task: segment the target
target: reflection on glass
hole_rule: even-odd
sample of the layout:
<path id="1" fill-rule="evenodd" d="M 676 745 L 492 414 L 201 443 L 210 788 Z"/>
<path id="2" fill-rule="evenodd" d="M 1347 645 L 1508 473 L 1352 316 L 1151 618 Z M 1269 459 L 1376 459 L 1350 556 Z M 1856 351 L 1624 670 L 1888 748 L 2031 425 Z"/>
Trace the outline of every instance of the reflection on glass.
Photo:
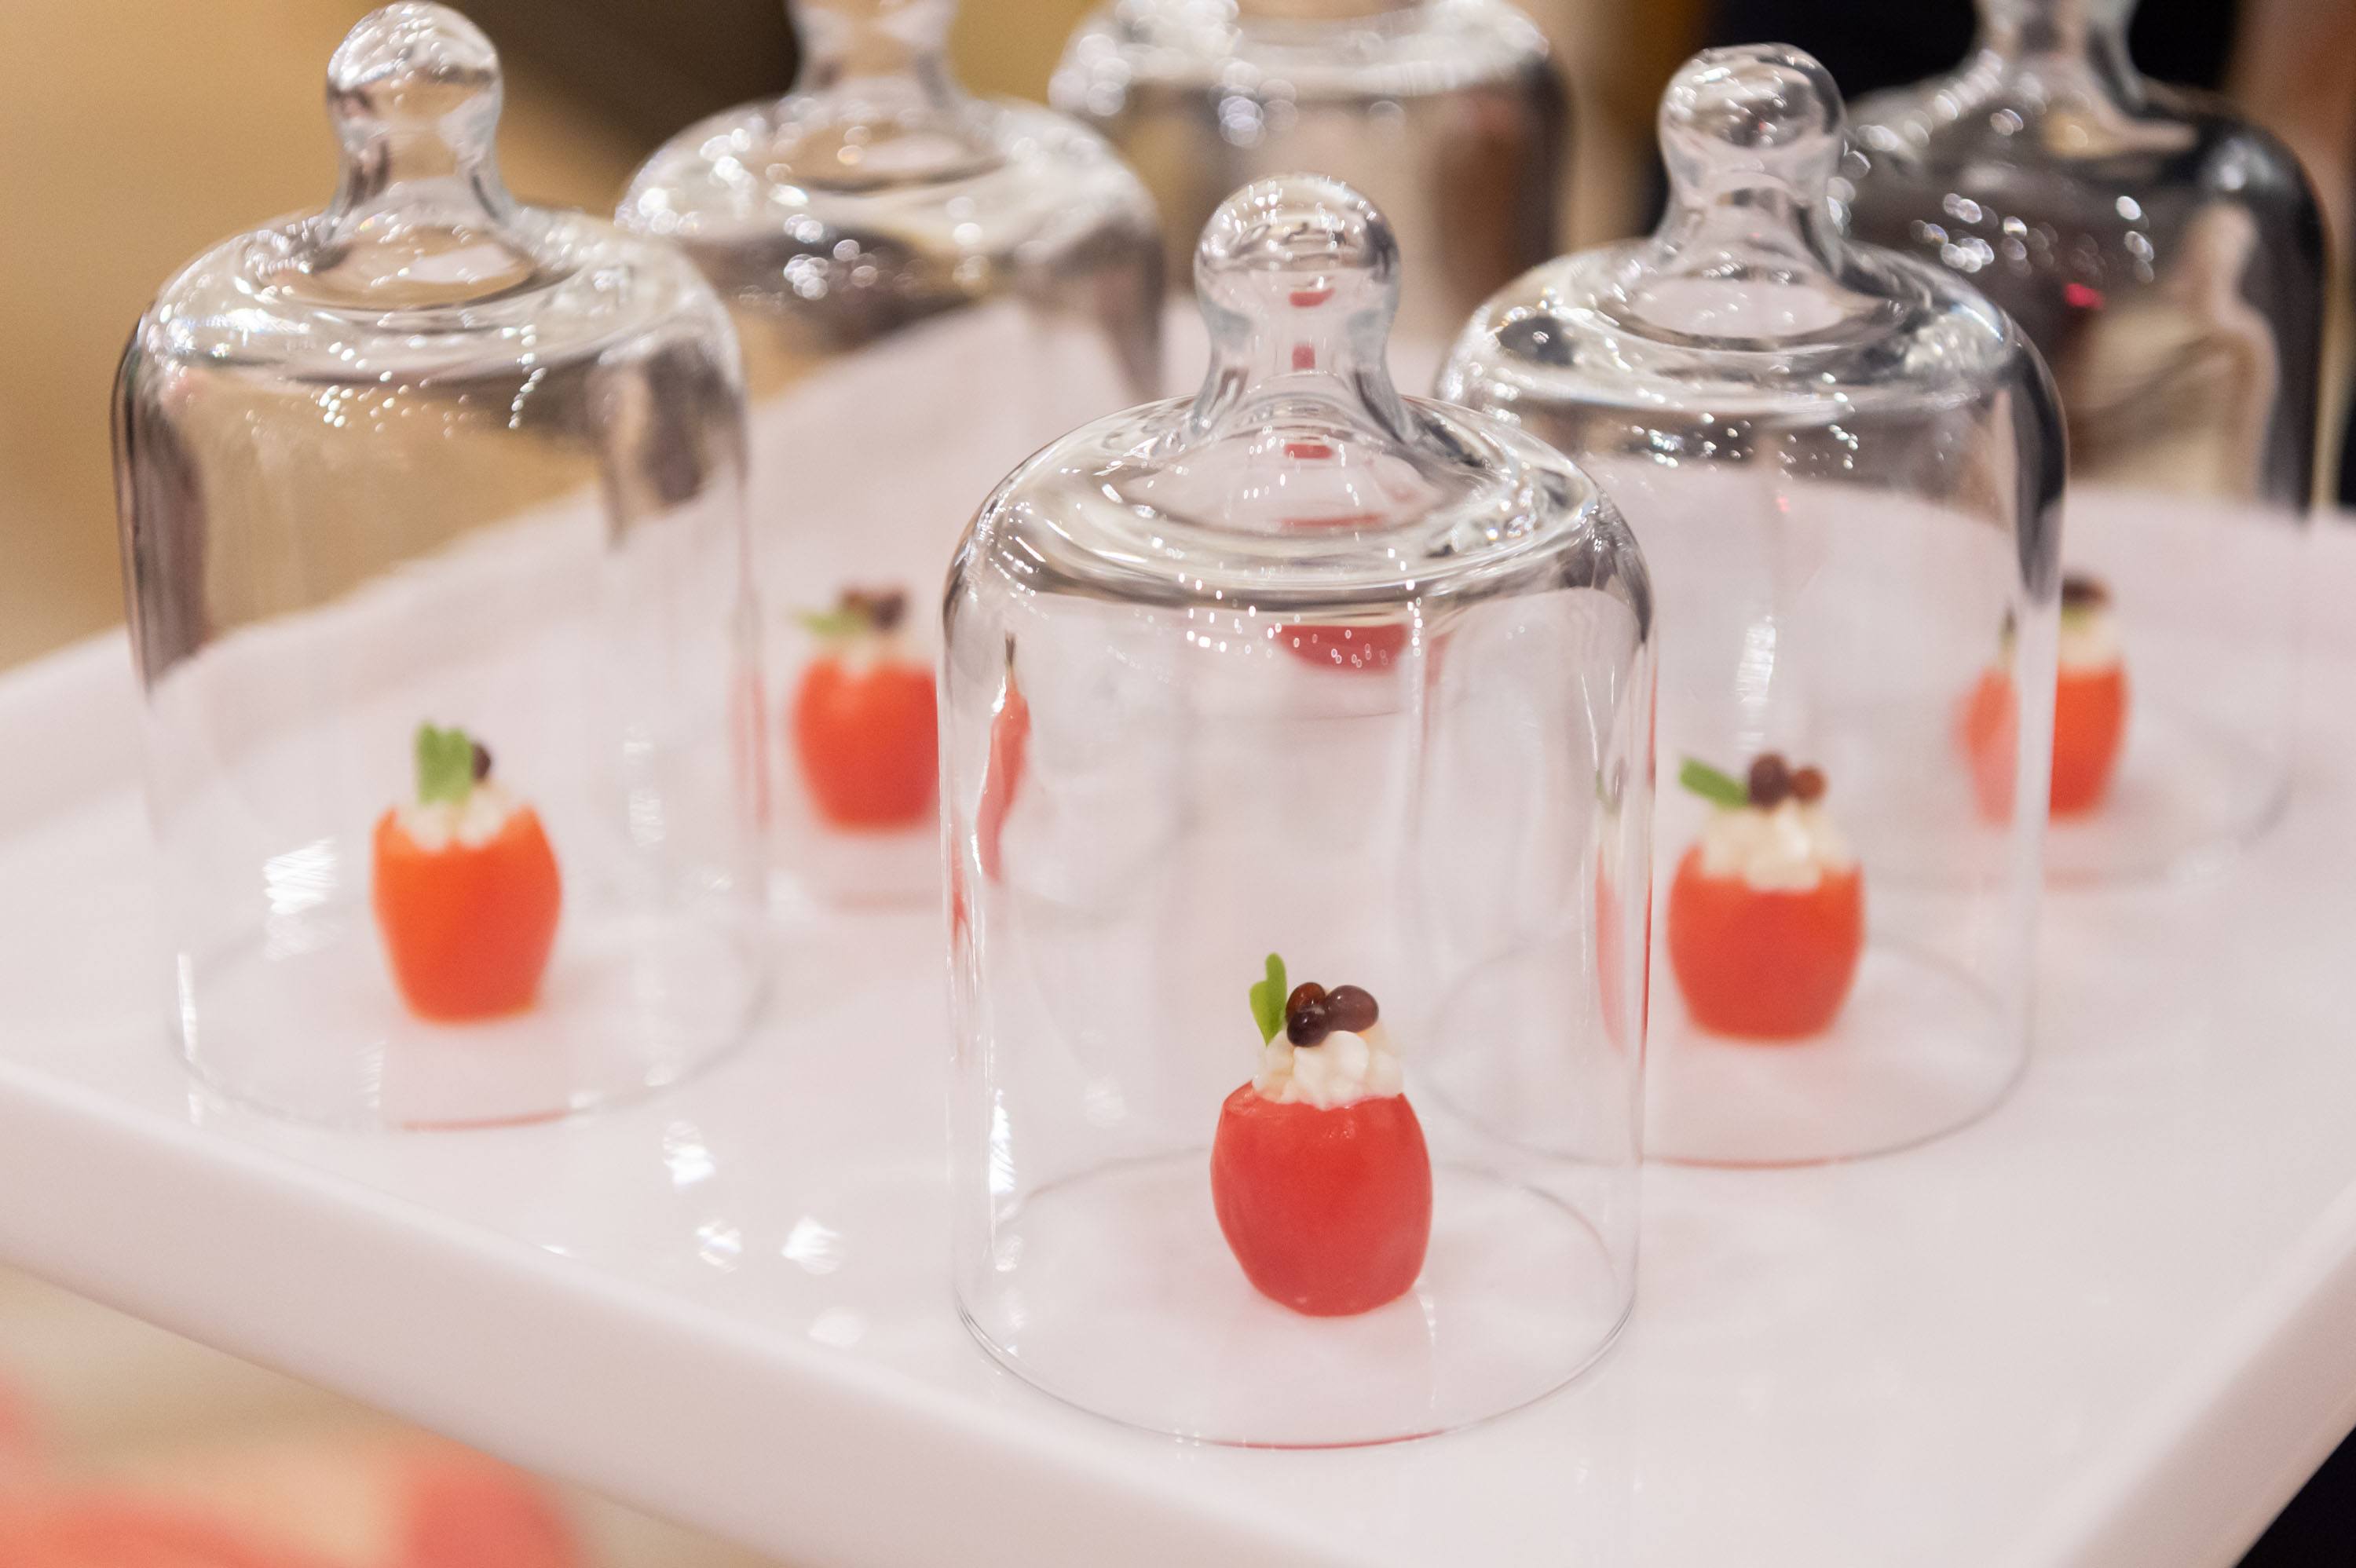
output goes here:
<path id="1" fill-rule="evenodd" d="M 1580 462 L 1622 507 L 1654 567 L 1665 625 L 1656 745 L 1662 769 L 1652 1027 L 1655 1152 L 1697 1161 L 1767 1165 L 1848 1157 L 1906 1146 L 1969 1121 L 1997 1101 L 2025 1061 L 2029 936 L 2038 894 L 2038 818 L 2009 803 L 2043 797 L 2055 651 L 2061 435 L 2047 381 L 2025 342 L 1986 301 L 1936 268 L 1837 237 L 1825 200 L 1840 146 L 1840 101 L 1822 67 L 1797 50 L 1762 45 L 1697 56 L 1670 85 L 1659 118 L 1673 199 L 1655 236 L 1548 263 L 1488 303 L 1465 329 L 1442 379 L 1443 394 L 1515 421 Z M 1976 691 L 2001 679 L 2003 712 L 1981 720 L 1978 755 L 1965 755 Z"/>
<path id="2" fill-rule="evenodd" d="M 1481 299 L 1553 252 L 1567 133 L 1567 96 L 1537 26 L 1502 0 L 1127 0 L 1097 12 L 1076 31 L 1051 87 L 1055 102 L 1102 129 L 1145 176 L 1162 209 L 1173 288 L 1191 279 L 1194 240 L 1226 196 L 1248 180 L 1312 170 L 1364 189 L 1393 221 L 1406 262 L 1393 355 L 1404 382 L 1424 387 L 1456 325 Z M 1202 358 L 1193 312 L 1173 315 L 1188 350 L 1173 360 L 1187 385 Z"/>
<path id="3" fill-rule="evenodd" d="M 752 400 L 754 517 L 766 563 L 775 751 L 766 773 L 788 883 L 834 900 L 858 902 L 937 898 L 935 632 L 930 611 L 958 534 L 1001 475 L 1071 425 L 1148 396 L 1160 380 L 1161 244 L 1144 189 L 1092 132 L 1033 105 L 969 97 L 949 74 L 943 48 L 953 8 L 946 0 L 815 0 L 794 7 L 805 63 L 792 94 L 726 112 L 681 131 L 640 170 L 618 211 L 624 226 L 679 243 L 723 294 L 742 339 Z"/>
<path id="4" fill-rule="evenodd" d="M 2048 862 L 2069 877 L 2157 870 L 2244 837 L 2271 817 L 2287 786 L 2299 540 L 2315 486 L 2324 251 L 2317 204 L 2292 155 L 2213 101 L 2144 82 L 2126 51 L 2126 0 L 1983 0 L 1980 46 L 1956 74 L 1863 101 L 1836 194 L 1851 230 L 1964 276 L 2010 314 L 2043 353 L 2059 388 L 2070 437 L 2069 560 L 2088 586 L 2065 610 Z"/>

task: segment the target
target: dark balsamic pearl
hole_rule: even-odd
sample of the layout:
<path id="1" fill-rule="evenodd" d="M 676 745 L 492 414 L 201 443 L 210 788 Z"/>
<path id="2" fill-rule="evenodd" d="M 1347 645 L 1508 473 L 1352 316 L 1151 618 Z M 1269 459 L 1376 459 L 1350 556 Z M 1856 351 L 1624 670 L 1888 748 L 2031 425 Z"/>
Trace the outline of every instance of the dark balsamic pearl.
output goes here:
<path id="1" fill-rule="evenodd" d="M 841 592 L 840 608 L 862 620 L 869 630 L 880 635 L 892 632 L 905 619 L 907 604 L 907 593 L 902 589 L 872 590 L 851 588 Z"/>
<path id="2" fill-rule="evenodd" d="M 1764 752 L 1752 763 L 1747 782 L 1749 803 L 1759 807 L 1772 808 L 1792 793 L 1792 780 L 1789 767 L 1781 753 Z"/>
<path id="3" fill-rule="evenodd" d="M 1327 1019 L 1327 994 L 1323 987 L 1313 982 L 1304 982 L 1292 991 L 1286 1003 L 1285 1011 L 1287 1038 L 1295 1047 L 1312 1046 L 1322 1041 L 1333 1027 Z"/>
<path id="4" fill-rule="evenodd" d="M 2061 604 L 2066 610 L 2084 610 L 2106 604 L 2110 597 L 2106 585 L 2090 574 L 2072 572 L 2064 575 L 2061 591 Z"/>
<path id="5" fill-rule="evenodd" d="M 471 769 L 473 781 L 479 784 L 488 778 L 492 766 L 492 757 L 487 747 L 477 741 L 471 743 Z"/>
<path id="6" fill-rule="evenodd" d="M 1379 1010 L 1375 997 L 1362 987 L 1345 985 L 1334 988 L 1325 998 L 1323 1015 L 1331 1029 L 1362 1033 L 1377 1020 Z"/>

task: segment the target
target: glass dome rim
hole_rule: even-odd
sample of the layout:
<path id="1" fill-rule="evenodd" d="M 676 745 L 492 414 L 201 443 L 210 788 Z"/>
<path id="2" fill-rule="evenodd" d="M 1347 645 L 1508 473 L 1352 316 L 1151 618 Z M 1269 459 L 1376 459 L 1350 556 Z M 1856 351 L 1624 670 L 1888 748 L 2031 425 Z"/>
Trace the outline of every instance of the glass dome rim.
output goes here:
<path id="1" fill-rule="evenodd" d="M 1094 421 L 1028 459 L 980 505 L 952 576 L 977 556 L 1005 560 L 1004 574 L 1018 578 L 1030 570 L 1005 552 L 1016 549 L 1035 567 L 1053 567 L 1069 585 L 1141 603 L 1242 606 L 1239 593 L 1280 603 L 1282 608 L 1329 612 L 1418 603 L 1453 596 L 1466 585 L 1517 574 L 1568 550 L 1605 543 L 1641 566 L 1641 550 L 1607 492 L 1587 471 L 1532 433 L 1441 399 L 1402 395 L 1401 401 L 1419 418 L 1440 420 L 1511 465 L 1512 484 L 1491 475 L 1471 496 L 1380 528 L 1337 528 L 1325 534 L 1232 528 L 1164 512 L 1147 521 L 1095 488 L 1112 464 L 1151 464 L 1155 438 L 1183 429 L 1195 404 L 1192 396 L 1162 400 Z M 1498 511 L 1522 526 L 1501 533 L 1480 528 L 1477 518 Z M 1489 538 L 1477 549 L 1443 548 L 1469 526 Z M 1566 486 L 1559 505 L 1538 506 L 1548 475 Z M 1059 475 L 1087 477 L 1058 493 Z M 1078 531 L 1068 526 L 1077 515 L 1090 520 Z"/>
<path id="2" fill-rule="evenodd" d="M 1086 96 L 1078 79 L 1094 77 L 1108 60 L 1154 59 L 1157 80 L 1215 81 L 1237 67 L 1281 75 L 1298 94 L 1362 91 L 1372 85 L 1398 94 L 1422 96 L 1504 79 L 1534 65 L 1555 64 L 1555 53 L 1536 20 L 1515 0 L 1418 0 L 1398 9 L 1423 25 L 1376 27 L 1375 17 L 1265 21 L 1247 27 L 1231 16 L 1220 19 L 1182 18 L 1194 0 L 1123 0 L 1091 10 L 1076 27 L 1058 65 L 1051 95 L 1057 106 L 1070 108 Z M 1336 34 L 1387 46 L 1340 61 L 1329 56 Z M 1435 59 L 1434 46 L 1445 43 L 1451 53 Z"/>
<path id="3" fill-rule="evenodd" d="M 1643 386 L 1671 385 L 1680 405 L 1723 396 L 1730 401 L 1794 397 L 1823 403 L 1947 397 L 1959 386 L 1973 387 L 2030 350 L 2018 325 L 1976 288 L 1920 260 L 1881 247 L 1844 240 L 1845 282 L 1855 282 L 1861 272 L 1910 283 L 1911 300 L 1876 290 L 1883 301 L 1907 307 L 1894 323 L 1885 314 L 1863 319 L 1889 323 L 1875 330 L 1766 338 L 1662 333 L 1640 317 L 1615 317 L 1603 309 L 1607 283 L 1636 261 L 1652 240 L 1642 237 L 1561 255 L 1529 272 L 1483 305 L 1451 354 L 1447 385 L 1479 358 L 1503 356 L 1542 371 L 1603 385 L 1595 372 L 1538 362 L 1504 349 L 1500 336 L 1507 325 L 1540 314 L 1567 325 L 1580 342 L 1643 346 L 1644 362 L 1613 377 L 1633 395 Z M 1834 373 L 1856 357 L 1904 338 L 1924 339 L 1937 325 L 1962 321 L 1976 324 L 1986 357 L 1967 365 L 1942 357 L 1933 374 L 1895 357 L 1909 372 L 1899 379 L 1850 380 Z"/>
<path id="4" fill-rule="evenodd" d="M 987 115 L 1001 156 L 950 174 L 853 184 L 784 181 L 755 174 L 749 192 L 735 201 L 670 208 L 674 225 L 658 231 L 642 206 L 649 193 L 681 189 L 677 170 L 708 171 L 713 162 L 701 151 L 701 144 L 750 120 L 766 121 L 798 95 L 790 93 L 734 104 L 680 129 L 637 165 L 615 208 L 614 224 L 634 239 L 715 244 L 776 233 L 791 217 L 809 216 L 831 227 L 865 223 L 884 226 L 900 205 L 936 206 L 963 196 L 995 199 L 987 184 L 1029 174 L 1044 156 L 1066 177 L 1058 189 L 1073 207 L 1108 196 L 1117 186 L 1134 213 L 1151 219 L 1154 209 L 1143 186 L 1102 134 L 1082 120 L 1047 105 L 999 95 L 974 95 L 969 101 Z M 1022 232 L 978 253 L 1010 251 L 1061 220 L 1060 211 L 1044 211 Z M 808 192 L 806 205 L 772 213 L 766 205 L 771 193 L 790 187 Z M 1053 130 L 1023 158 L 1012 155 L 1011 144 L 1042 130 Z M 722 189 L 717 181 L 705 181 L 705 191 Z M 699 226 L 690 233 L 687 220 L 691 215 Z"/>
<path id="5" fill-rule="evenodd" d="M 133 331 L 132 351 L 225 369 L 248 368 L 348 380 L 359 363 L 329 351 L 327 342 L 378 346 L 372 368 L 444 373 L 469 366 L 575 358 L 642 336 L 664 319 L 703 303 L 715 319 L 724 315 L 717 296 L 688 260 L 665 244 L 594 214 L 568 208 L 519 207 L 507 235 L 530 238 L 534 272 L 521 283 L 470 300 L 366 311 L 302 298 L 262 278 L 257 262 L 291 259 L 326 216 L 316 209 L 286 214 L 219 240 L 184 264 L 152 298 Z M 618 267 L 638 284 L 619 310 L 557 320 L 574 331 L 551 338 L 549 302 L 589 289 L 594 274 Z M 267 320 L 245 326 L 225 325 L 229 308 L 267 311 Z M 200 298 L 207 291 L 251 290 L 234 307 Z M 536 329 L 532 342 L 519 345 L 507 336 L 526 325 Z"/>
<path id="6" fill-rule="evenodd" d="M 2115 178 L 2158 155 L 2179 161 L 2197 176 L 2199 189 L 2211 198 L 2258 206 L 2256 193 L 2272 187 L 2253 180 L 2230 186 L 2214 177 L 2220 158 L 2230 151 L 2247 148 L 2265 155 L 2268 174 L 2297 185 L 2311 201 L 2316 199 L 2313 177 L 2293 149 L 2270 129 L 2244 114 L 2232 101 L 2216 91 L 2146 79 L 2141 101 L 2122 110 L 2113 128 L 2148 136 L 2180 132 L 2181 143 L 2102 146 L 2091 152 L 2039 142 L 2035 172 L 2066 171 L 2077 178 Z M 1840 167 L 1836 176 L 1837 211 L 1844 235 L 1849 229 L 1846 192 L 1852 194 L 1861 176 L 1854 163 L 1861 158 L 1877 167 L 1887 162 L 1918 171 L 1934 166 L 1926 157 L 1939 142 L 1959 136 L 1993 112 L 2014 111 L 2024 123 L 2009 139 L 2029 136 L 2040 123 L 2069 111 L 2069 105 L 2002 91 L 2015 78 L 1981 82 L 1975 72 L 1960 69 L 1920 80 L 1880 89 L 1863 96 L 1853 105 Z M 1923 117 L 1944 94 L 1960 97 L 1954 112 Z M 1914 140 L 1905 128 L 1920 119 L 1922 140 Z"/>

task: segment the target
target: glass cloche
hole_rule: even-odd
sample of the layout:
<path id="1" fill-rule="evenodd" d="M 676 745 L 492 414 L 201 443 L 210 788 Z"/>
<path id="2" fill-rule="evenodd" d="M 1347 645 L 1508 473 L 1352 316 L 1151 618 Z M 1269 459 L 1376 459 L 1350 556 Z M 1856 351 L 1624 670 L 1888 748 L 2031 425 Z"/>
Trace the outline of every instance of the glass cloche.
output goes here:
<path id="1" fill-rule="evenodd" d="M 2002 305 L 2037 344 L 2056 379 L 2069 430 L 2071 484 L 2048 862 L 2062 876 L 2158 871 L 2244 839 L 2275 816 L 2288 789 L 2300 560 L 2315 489 L 2327 258 L 2317 202 L 2292 154 L 2217 101 L 2145 83 L 2130 65 L 2124 37 L 2130 0 L 1981 0 L 1981 45 L 1957 74 L 1862 101 L 1837 197 L 1853 233 L 1947 268 Z"/>
<path id="2" fill-rule="evenodd" d="M 727 301 L 744 347 L 752 404 L 752 512 L 766 556 L 777 849 L 796 887 L 838 902 L 938 898 L 934 592 L 974 505 L 1015 464 L 1074 425 L 1160 391 L 1161 244 L 1150 197 L 1096 133 L 1035 105 L 971 98 L 953 80 L 944 55 L 950 0 L 810 0 L 794 6 L 804 61 L 792 94 L 726 112 L 680 132 L 639 171 L 618 212 L 624 226 L 682 245 Z"/>
<path id="3" fill-rule="evenodd" d="M 1554 252 L 1567 148 L 1568 97 L 1537 25 L 1505 0 L 1117 0 L 1081 23 L 1052 82 L 1053 101 L 1100 127 L 1141 173 L 1162 206 L 1174 288 L 1192 280 L 1191 245 L 1225 197 L 1247 180 L 1312 168 L 1362 188 L 1391 219 L 1406 261 L 1392 357 L 1403 380 L 1426 387 L 1459 323 L 1485 296 Z M 1201 362 L 1198 344 L 1174 366 L 1188 374 Z"/>
<path id="4" fill-rule="evenodd" d="M 2047 773 L 2060 578 L 2056 551 L 2064 446 L 2049 384 L 2034 354 L 2004 315 L 1950 272 L 1837 237 L 1825 197 L 1840 148 L 1840 102 L 1828 75 L 1804 53 L 1763 46 L 1706 52 L 1681 69 L 1659 112 L 1672 204 L 1651 239 L 1567 257 L 1528 274 L 1476 315 L 1450 361 L 1443 393 L 1512 419 L 1572 456 L 1619 502 L 1655 567 L 1665 638 L 1657 731 L 1662 770 L 1653 1019 L 1655 1152 L 1691 1160 L 1762 1165 L 1843 1157 L 1904 1146 L 1970 1120 L 1998 1100 L 2022 1067 L 2041 816 Z"/>
<path id="5" fill-rule="evenodd" d="M 742 404 L 736 348 L 719 301 L 683 257 L 583 216 L 519 205 L 502 187 L 492 155 L 501 82 L 491 46 L 462 16 L 434 4 L 395 4 L 359 21 L 329 63 L 327 105 L 344 153 L 340 187 L 328 208 L 235 238 L 198 257 L 166 287 L 134 330 L 116 386 L 115 463 L 180 1044 L 192 1068 L 228 1096 L 319 1122 L 412 1125 L 516 1122 L 625 1098 L 680 1077 L 741 1039 L 763 993 L 762 862 L 751 778 L 760 759 L 742 500 Z"/>
<path id="6" fill-rule="evenodd" d="M 1195 262 L 1215 359 L 1200 393 L 1099 420 L 1031 459 L 990 497 L 967 537 L 948 583 L 944 732 L 957 1026 L 953 1096 L 955 1275 L 965 1316 L 1005 1364 L 1072 1402 L 1141 1425 L 1212 1440 L 1279 1445 L 1352 1444 L 1441 1430 L 1525 1403 L 1572 1376 L 1606 1346 L 1631 1304 L 1636 1215 L 1653 667 L 1650 596 L 1639 554 L 1607 501 L 1560 455 L 1497 421 L 1396 393 L 1383 366 L 1399 261 L 1391 230 L 1365 198 L 1334 181 L 1294 176 L 1248 186 L 1215 215 Z"/>

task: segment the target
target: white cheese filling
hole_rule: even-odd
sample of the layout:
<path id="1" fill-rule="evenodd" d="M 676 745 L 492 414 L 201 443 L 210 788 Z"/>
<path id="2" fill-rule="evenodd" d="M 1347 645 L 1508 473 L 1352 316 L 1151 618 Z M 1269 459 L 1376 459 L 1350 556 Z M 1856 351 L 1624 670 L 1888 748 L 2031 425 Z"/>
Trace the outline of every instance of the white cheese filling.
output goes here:
<path id="1" fill-rule="evenodd" d="M 520 805 L 497 782 L 483 782 L 473 786 L 464 805 L 445 801 L 428 804 L 410 803 L 400 807 L 396 817 L 401 827 L 419 848 L 431 852 L 455 846 L 470 848 L 481 848 L 500 835 Z"/>
<path id="2" fill-rule="evenodd" d="M 1713 813 L 1700 839 L 1702 870 L 1713 878 L 1740 878 L 1756 891 L 1800 892 L 1814 890 L 1826 875 L 1850 870 L 1856 859 L 1821 805 L 1787 798 L 1772 808 L 1749 806 L 1720 808 Z"/>
<path id="3" fill-rule="evenodd" d="M 2123 655 L 2117 618 L 2107 607 L 2098 605 L 2083 610 L 2067 612 L 2062 616 L 2059 641 L 2059 666 L 2062 672 L 2073 674 L 2102 674 L 2120 666 Z"/>
<path id="4" fill-rule="evenodd" d="M 1365 1099 L 1397 1095 L 1404 1092 L 1399 1057 L 1378 1022 L 1362 1033 L 1336 1029 L 1315 1046 L 1295 1047 L 1281 1030 L 1264 1047 L 1261 1069 L 1253 1081 L 1256 1091 L 1264 1098 L 1277 1103 L 1311 1104 L 1322 1109 L 1340 1108 Z"/>
<path id="5" fill-rule="evenodd" d="M 882 668 L 909 666 L 929 668 L 929 660 L 918 656 L 905 636 L 896 629 L 890 633 L 859 635 L 839 639 L 819 639 L 816 658 L 831 658 L 847 677 L 862 677 Z"/>

